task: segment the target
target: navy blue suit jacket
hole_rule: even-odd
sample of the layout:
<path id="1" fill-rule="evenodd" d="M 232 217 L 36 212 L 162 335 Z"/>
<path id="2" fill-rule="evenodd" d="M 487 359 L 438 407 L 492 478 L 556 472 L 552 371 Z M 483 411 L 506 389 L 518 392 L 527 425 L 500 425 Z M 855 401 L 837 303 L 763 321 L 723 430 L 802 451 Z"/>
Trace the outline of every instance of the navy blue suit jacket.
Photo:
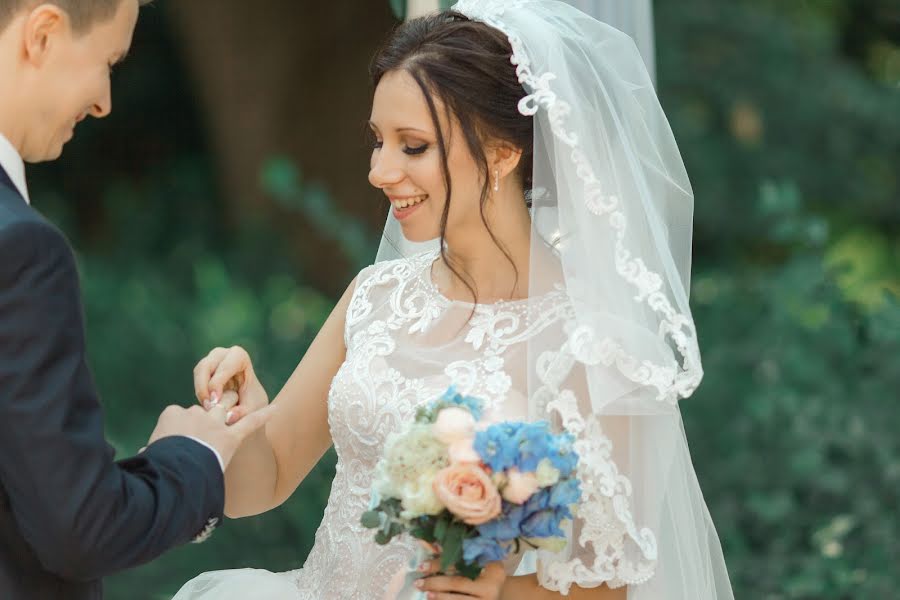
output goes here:
<path id="1" fill-rule="evenodd" d="M 0 599 L 22 598 L 95 600 L 102 597 L 102 576 L 152 560 L 174 546 L 186 543 L 221 520 L 224 502 L 224 477 L 215 455 L 207 448 L 185 437 L 163 438 L 137 456 L 116 462 L 113 449 L 105 440 L 99 399 L 87 364 L 79 280 L 73 253 L 64 235 L 24 201 L 0 167 Z"/>

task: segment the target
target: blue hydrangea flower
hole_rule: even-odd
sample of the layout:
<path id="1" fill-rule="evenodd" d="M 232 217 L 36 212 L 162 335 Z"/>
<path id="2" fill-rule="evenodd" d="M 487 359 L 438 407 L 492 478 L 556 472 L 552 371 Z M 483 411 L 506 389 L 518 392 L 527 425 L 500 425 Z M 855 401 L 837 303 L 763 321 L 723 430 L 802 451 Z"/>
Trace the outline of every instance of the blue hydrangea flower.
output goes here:
<path id="1" fill-rule="evenodd" d="M 561 517 L 553 508 L 548 508 L 534 513 L 522 522 L 521 528 L 523 537 L 537 537 L 541 538 L 552 537 L 564 537 L 565 534 L 560 527 Z"/>
<path id="2" fill-rule="evenodd" d="M 549 458 L 554 450 L 554 437 L 546 420 L 528 424 L 519 431 L 519 446 L 521 455 L 517 466 L 521 472 L 534 472 L 542 459 Z"/>
<path id="3" fill-rule="evenodd" d="M 509 543 L 502 543 L 490 538 L 479 536 L 472 538 L 468 538 L 463 541 L 463 558 L 468 564 L 476 563 L 481 566 L 485 566 L 489 563 L 503 560 L 508 556 L 511 546 Z"/>
<path id="4" fill-rule="evenodd" d="M 525 506 L 503 502 L 503 513 L 495 519 L 487 523 L 478 526 L 477 531 L 480 536 L 496 540 L 512 540 L 520 536 L 521 532 L 520 529 L 522 520 L 531 513 L 526 512 Z"/>
<path id="5" fill-rule="evenodd" d="M 559 470 L 562 478 L 570 476 L 577 466 L 578 456 L 574 449 L 574 438 L 569 432 L 553 436 L 552 450 L 547 457 L 555 468 Z"/>
<path id="6" fill-rule="evenodd" d="M 457 406 L 468 409 L 477 422 L 482 416 L 482 402 L 478 398 L 470 396 L 463 396 L 457 392 L 455 386 L 451 386 L 438 401 L 436 405 L 442 408 L 449 406 Z"/>
<path id="7" fill-rule="evenodd" d="M 549 507 L 549 503 L 551 492 L 551 488 L 542 488 L 533 494 L 526 502 L 523 506 L 527 515 L 529 515 Z"/>
<path id="8" fill-rule="evenodd" d="M 550 488 L 549 506 L 556 507 L 569 506 L 578 502 L 581 498 L 581 493 L 580 482 L 577 479 L 571 478 L 562 480 Z"/>
<path id="9" fill-rule="evenodd" d="M 474 448 L 485 463 L 495 472 L 505 471 L 517 465 L 519 454 L 519 444 L 518 433 L 524 424 L 518 423 L 505 422 L 489 426 L 486 430 L 477 432 L 474 443 Z"/>

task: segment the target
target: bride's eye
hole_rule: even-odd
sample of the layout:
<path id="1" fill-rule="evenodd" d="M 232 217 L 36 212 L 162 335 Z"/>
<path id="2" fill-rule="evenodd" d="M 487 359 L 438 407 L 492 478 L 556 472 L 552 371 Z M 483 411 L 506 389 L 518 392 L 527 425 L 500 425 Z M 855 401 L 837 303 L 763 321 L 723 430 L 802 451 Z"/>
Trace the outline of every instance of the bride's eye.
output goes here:
<path id="1" fill-rule="evenodd" d="M 408 147 L 404 148 L 404 152 L 409 155 L 418 155 L 423 153 L 428 149 L 428 144 L 424 144 L 416 147 Z"/>
<path id="2" fill-rule="evenodd" d="M 372 148 L 374 149 L 378 149 L 382 148 L 383 144 L 383 142 L 378 140 L 375 140 L 372 144 Z"/>

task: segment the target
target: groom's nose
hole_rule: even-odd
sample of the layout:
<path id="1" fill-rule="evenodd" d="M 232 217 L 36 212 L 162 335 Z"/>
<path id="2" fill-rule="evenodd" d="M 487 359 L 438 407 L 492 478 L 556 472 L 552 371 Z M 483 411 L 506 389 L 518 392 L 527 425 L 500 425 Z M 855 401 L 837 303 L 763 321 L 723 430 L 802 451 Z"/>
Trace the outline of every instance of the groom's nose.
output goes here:
<path id="1" fill-rule="evenodd" d="M 96 118 L 102 118 L 108 116 L 111 112 L 112 108 L 111 87 L 107 84 L 104 89 L 102 95 L 97 98 L 90 111 L 91 115 Z"/>

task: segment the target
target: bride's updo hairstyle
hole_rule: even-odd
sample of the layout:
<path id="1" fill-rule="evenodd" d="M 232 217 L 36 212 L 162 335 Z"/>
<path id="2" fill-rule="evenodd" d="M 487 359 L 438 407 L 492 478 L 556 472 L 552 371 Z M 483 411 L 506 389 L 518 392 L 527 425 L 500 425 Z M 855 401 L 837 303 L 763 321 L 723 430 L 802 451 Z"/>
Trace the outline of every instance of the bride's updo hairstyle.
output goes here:
<path id="1" fill-rule="evenodd" d="M 469 151 L 478 166 L 483 182 L 480 200 L 481 218 L 498 247 L 513 261 L 491 231 L 485 217 L 484 207 L 489 195 L 490 176 L 485 148 L 488 143 L 505 143 L 523 152 L 516 174 L 525 190 L 531 189 L 534 136 L 533 119 L 518 112 L 518 103 L 526 94 L 511 63 L 512 49 L 505 34 L 483 23 L 471 20 L 459 12 L 447 11 L 411 20 L 398 26 L 372 60 L 370 72 L 374 90 L 386 73 L 403 69 L 415 80 L 426 99 L 436 133 L 446 191 L 446 200 L 440 224 L 441 251 L 443 255 L 452 184 L 447 157 L 446 136 L 441 127 L 435 97 L 440 100 L 448 112 L 459 124 Z M 467 280 L 454 271 L 475 295 Z"/>

